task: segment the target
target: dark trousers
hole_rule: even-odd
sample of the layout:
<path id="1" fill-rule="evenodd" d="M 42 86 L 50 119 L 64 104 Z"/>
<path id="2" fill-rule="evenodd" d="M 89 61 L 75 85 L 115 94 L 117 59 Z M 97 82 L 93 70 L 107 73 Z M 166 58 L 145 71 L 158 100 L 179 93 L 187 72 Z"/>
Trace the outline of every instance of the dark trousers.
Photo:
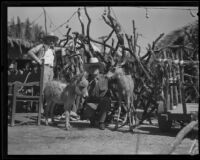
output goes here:
<path id="1" fill-rule="evenodd" d="M 107 113 L 109 111 L 111 102 L 110 103 L 110 99 L 107 97 L 89 97 L 88 99 L 87 97 L 86 103 L 96 103 L 98 104 L 97 111 L 97 117 L 95 114 L 93 118 L 94 119 L 102 123 L 104 123 L 106 119 Z"/>

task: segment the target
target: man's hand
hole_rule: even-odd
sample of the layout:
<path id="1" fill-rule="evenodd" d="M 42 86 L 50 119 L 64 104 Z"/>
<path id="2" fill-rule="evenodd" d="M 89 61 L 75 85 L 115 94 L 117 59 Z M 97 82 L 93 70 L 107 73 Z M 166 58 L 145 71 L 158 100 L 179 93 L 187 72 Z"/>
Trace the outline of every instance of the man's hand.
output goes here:
<path id="1" fill-rule="evenodd" d="M 42 61 L 40 60 L 38 60 L 38 64 L 41 66 L 42 65 Z"/>

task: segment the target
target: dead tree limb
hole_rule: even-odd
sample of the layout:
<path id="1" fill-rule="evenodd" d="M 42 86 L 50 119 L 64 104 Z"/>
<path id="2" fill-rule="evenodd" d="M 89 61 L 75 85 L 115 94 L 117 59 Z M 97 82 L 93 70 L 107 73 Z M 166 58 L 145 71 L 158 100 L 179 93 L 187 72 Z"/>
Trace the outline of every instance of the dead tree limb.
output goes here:
<path id="1" fill-rule="evenodd" d="M 133 45 L 130 41 L 130 39 L 129 39 L 127 34 L 125 34 L 125 35 L 127 39 L 129 47 L 130 46 L 128 50 L 128 48 L 124 48 L 124 50 L 128 51 L 136 60 L 145 74 L 150 81 L 151 79 L 151 77 L 150 76 L 142 64 L 139 58 L 133 53 L 132 48 L 133 50 Z"/>
<path id="2" fill-rule="evenodd" d="M 180 131 L 177 135 L 174 141 L 171 145 L 166 148 L 166 146 L 163 150 L 162 149 L 160 153 L 163 154 L 171 154 L 182 141 L 185 136 L 196 126 L 198 125 L 198 121 L 193 121 L 191 122 Z"/>
<path id="3" fill-rule="evenodd" d="M 88 13 L 86 7 L 84 7 L 84 10 L 88 20 L 87 28 L 87 32 L 85 33 L 87 33 L 88 43 L 91 48 L 90 40 L 89 38 L 90 36 L 90 30 L 91 18 L 90 18 Z"/>
<path id="4" fill-rule="evenodd" d="M 69 34 L 71 30 L 71 28 L 69 28 L 66 35 L 67 39 L 64 45 L 64 46 L 68 43 L 70 36 L 69 38 Z M 71 38 L 72 38 L 72 37 L 71 36 Z"/>
<path id="5" fill-rule="evenodd" d="M 104 41 L 106 43 L 110 38 L 114 32 L 114 30 L 112 30 L 108 36 Z"/>
<path id="6" fill-rule="evenodd" d="M 90 40 L 91 41 L 98 44 L 105 45 L 105 47 L 107 47 L 113 49 L 115 49 L 113 47 L 107 44 L 103 44 L 103 43 L 93 39 L 91 37 L 89 38 Z"/>
<path id="7" fill-rule="evenodd" d="M 80 8 L 78 8 L 78 12 L 77 10 L 79 22 L 81 23 L 82 33 L 84 35 L 85 35 L 84 26 L 83 21 L 82 23 L 81 17 Z"/>
<path id="8" fill-rule="evenodd" d="M 153 42 L 152 46 L 152 50 L 154 50 L 157 42 L 164 36 L 164 33 L 163 33 L 161 34 L 160 34 L 158 38 L 154 41 Z"/>
<path id="9" fill-rule="evenodd" d="M 132 20 L 133 28 L 133 37 L 134 35 L 133 44 L 134 44 L 133 47 L 134 45 L 133 52 L 134 54 L 136 51 L 136 44 L 137 42 L 136 37 L 136 33 L 135 22 L 136 21 Z"/>

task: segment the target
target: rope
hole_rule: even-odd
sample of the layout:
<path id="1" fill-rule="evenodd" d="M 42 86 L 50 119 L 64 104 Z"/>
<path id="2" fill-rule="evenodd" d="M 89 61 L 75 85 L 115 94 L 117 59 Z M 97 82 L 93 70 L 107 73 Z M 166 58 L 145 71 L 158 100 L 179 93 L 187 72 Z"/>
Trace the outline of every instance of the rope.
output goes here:
<path id="1" fill-rule="evenodd" d="M 53 24 L 55 28 L 56 26 L 53 22 L 48 14 L 49 13 L 46 13 L 49 20 L 50 20 L 50 24 Z M 64 36 L 64 33 L 63 35 L 59 29 L 58 28 L 58 32 L 63 36 Z"/>
<path id="2" fill-rule="evenodd" d="M 72 15 L 67 21 L 60 25 L 55 29 L 54 28 L 53 32 L 57 30 L 65 24 L 69 22 L 77 12 L 76 10 Z"/>

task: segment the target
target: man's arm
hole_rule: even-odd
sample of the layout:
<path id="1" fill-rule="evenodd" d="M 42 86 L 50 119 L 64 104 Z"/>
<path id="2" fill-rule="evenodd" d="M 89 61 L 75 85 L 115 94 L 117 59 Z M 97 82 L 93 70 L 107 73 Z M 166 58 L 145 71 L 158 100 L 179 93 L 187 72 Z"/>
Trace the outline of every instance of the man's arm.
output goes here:
<path id="1" fill-rule="evenodd" d="M 38 53 L 41 48 L 42 46 L 43 48 L 43 44 L 39 44 L 41 45 L 38 45 L 34 47 L 28 51 L 28 55 L 37 62 L 38 62 L 41 66 L 42 62 L 36 55 Z"/>

